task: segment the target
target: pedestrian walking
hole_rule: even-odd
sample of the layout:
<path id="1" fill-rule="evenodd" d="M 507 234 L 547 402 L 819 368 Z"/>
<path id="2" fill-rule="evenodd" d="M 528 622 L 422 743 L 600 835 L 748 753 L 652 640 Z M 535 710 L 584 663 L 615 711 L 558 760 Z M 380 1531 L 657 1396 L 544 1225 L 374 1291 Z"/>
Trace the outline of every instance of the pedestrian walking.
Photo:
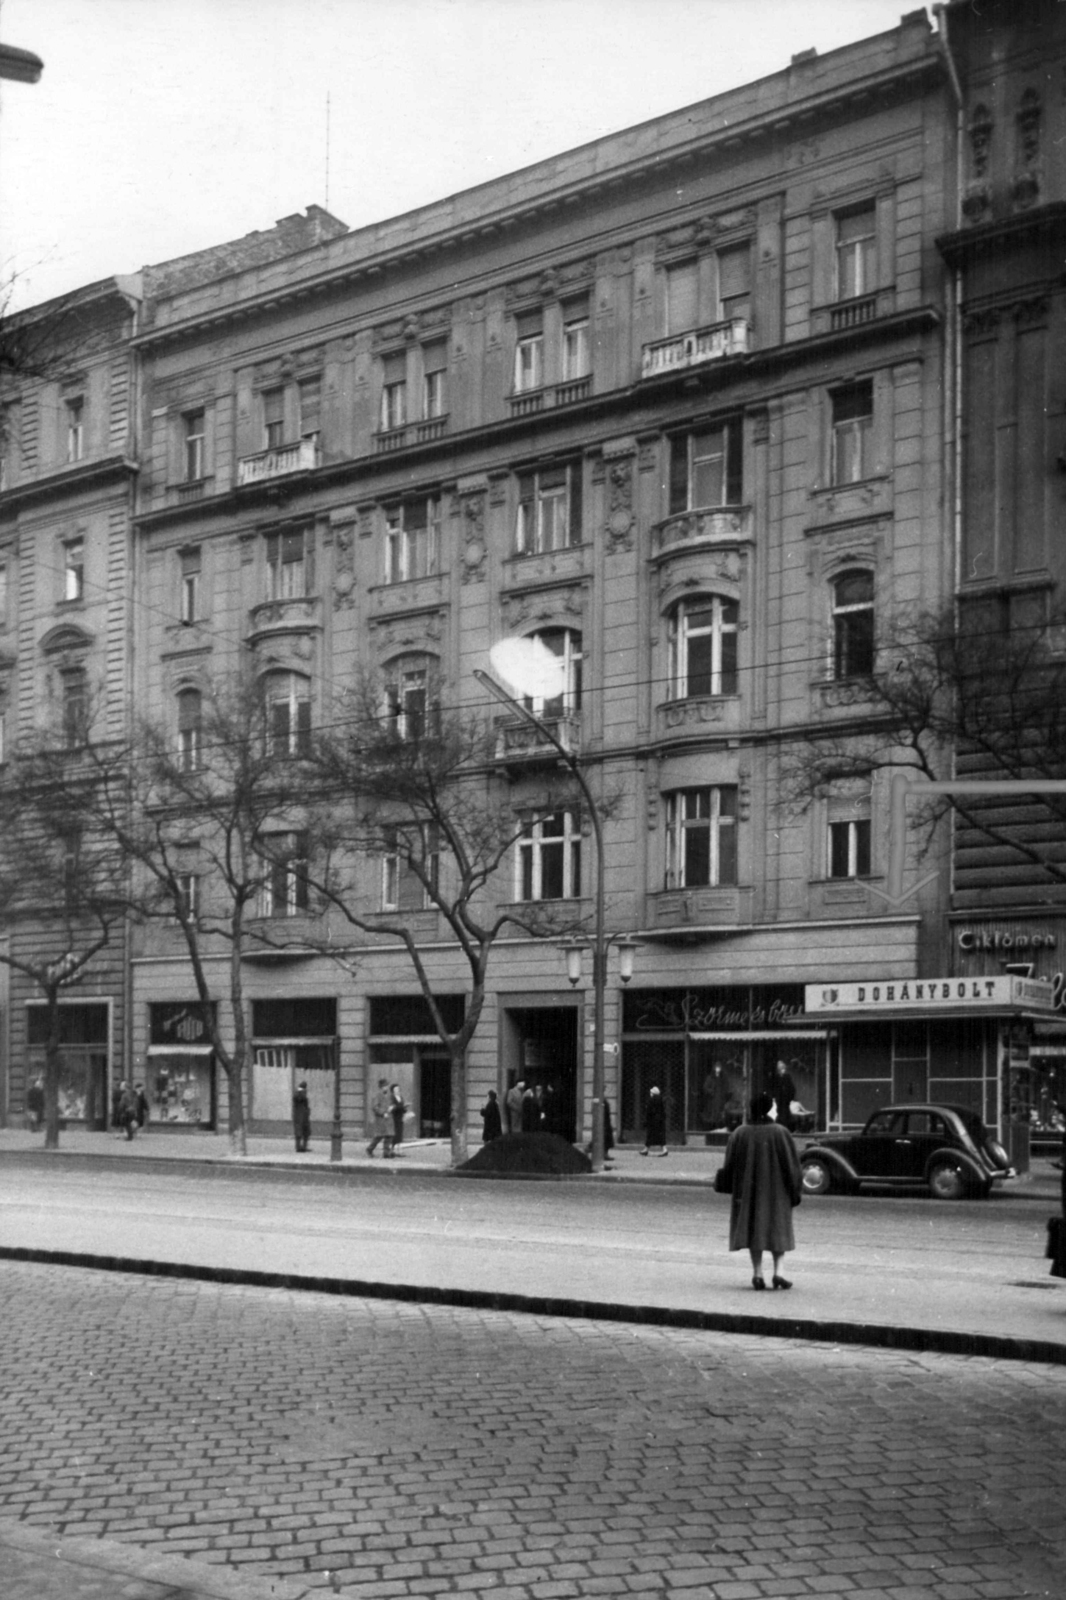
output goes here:
<path id="1" fill-rule="evenodd" d="M 392 1124 L 392 1138 L 391 1145 L 386 1139 L 386 1148 L 383 1155 L 390 1158 L 396 1155 L 396 1148 L 403 1140 L 403 1121 L 408 1108 L 402 1097 L 398 1083 L 393 1083 L 389 1088 L 389 1113 Z"/>
<path id="2" fill-rule="evenodd" d="M 480 1112 L 483 1122 L 483 1143 L 487 1143 L 500 1137 L 502 1133 L 502 1126 L 501 1113 L 496 1091 L 489 1089 L 486 1102 Z"/>
<path id="3" fill-rule="evenodd" d="M 111 1103 L 111 1126 L 116 1132 L 116 1137 L 120 1137 L 123 1129 L 123 1097 L 126 1086 L 124 1081 L 119 1081 L 112 1090 Z"/>
<path id="4" fill-rule="evenodd" d="M 150 1112 L 149 1103 L 142 1082 L 135 1082 L 134 1089 L 136 1116 L 138 1131 L 145 1131 L 148 1125 Z"/>
<path id="5" fill-rule="evenodd" d="M 524 1089 L 522 1097 L 520 1123 L 522 1133 L 539 1132 L 541 1120 L 541 1108 L 537 1093 L 533 1087 L 529 1086 Z"/>
<path id="6" fill-rule="evenodd" d="M 645 1108 L 645 1143 L 641 1150 L 641 1155 L 647 1156 L 653 1147 L 658 1147 L 658 1154 L 663 1157 L 668 1155 L 665 1127 L 665 1105 L 660 1090 L 656 1085 L 650 1089 Z"/>
<path id="7" fill-rule="evenodd" d="M 793 1124 L 792 1104 L 796 1097 L 795 1085 L 785 1061 L 780 1058 L 775 1065 L 774 1100 L 776 1107 L 776 1119 L 779 1125 L 791 1131 Z"/>
<path id="8" fill-rule="evenodd" d="M 603 1104 L 603 1132 L 604 1162 L 608 1163 L 613 1161 L 612 1151 L 615 1145 L 612 1116 L 609 1101 L 604 1097 Z"/>
<path id="9" fill-rule="evenodd" d="M 749 1249 L 755 1291 L 766 1289 L 762 1264 L 763 1252 L 770 1251 L 773 1259 L 772 1287 L 776 1290 L 789 1290 L 793 1284 L 779 1273 L 783 1255 L 795 1248 L 792 1209 L 800 1203 L 802 1193 L 800 1164 L 792 1134 L 769 1117 L 774 1101 L 768 1093 L 754 1095 L 750 1105 L 750 1122 L 732 1131 L 727 1142 L 724 1162 L 714 1182 L 717 1190 L 731 1195 L 729 1250 Z"/>
<path id="10" fill-rule="evenodd" d="M 392 1127 L 390 1109 L 391 1100 L 386 1077 L 379 1077 L 377 1090 L 371 1102 L 371 1137 L 366 1148 L 367 1155 L 371 1158 L 377 1145 L 384 1140 L 385 1147 L 382 1155 L 390 1154 Z"/>
<path id="11" fill-rule="evenodd" d="M 31 1129 L 36 1132 L 41 1126 L 44 1114 L 45 1105 L 42 1079 L 38 1075 L 26 1090 L 26 1112 L 30 1122 Z"/>
<path id="12" fill-rule="evenodd" d="M 293 1094 L 292 1103 L 293 1121 L 296 1151 L 300 1153 L 308 1151 L 311 1132 L 311 1115 L 306 1080 L 300 1080 Z"/>
<path id="13" fill-rule="evenodd" d="M 525 1085 L 524 1080 L 519 1080 L 506 1092 L 504 1104 L 508 1132 L 515 1133 L 522 1131 L 522 1107 Z"/>
<path id="14" fill-rule="evenodd" d="M 133 1141 L 137 1128 L 137 1104 L 135 1091 L 122 1079 L 119 1088 L 119 1125 L 124 1130 L 127 1141 Z"/>

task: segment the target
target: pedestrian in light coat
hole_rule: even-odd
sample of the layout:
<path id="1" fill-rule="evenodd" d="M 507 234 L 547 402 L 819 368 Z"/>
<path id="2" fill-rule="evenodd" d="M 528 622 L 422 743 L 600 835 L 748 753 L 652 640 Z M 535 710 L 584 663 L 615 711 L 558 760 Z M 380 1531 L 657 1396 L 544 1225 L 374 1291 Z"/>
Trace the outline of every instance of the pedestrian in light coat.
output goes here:
<path id="1" fill-rule="evenodd" d="M 371 1137 L 366 1149 L 367 1156 L 372 1157 L 376 1146 L 383 1141 L 385 1145 L 383 1156 L 391 1153 L 392 1143 L 392 1125 L 390 1113 L 390 1098 L 387 1079 L 381 1076 L 378 1081 L 378 1087 L 371 1103 L 370 1129 Z"/>
<path id="2" fill-rule="evenodd" d="M 525 1085 L 523 1080 L 518 1080 L 506 1093 L 504 1102 L 507 1122 L 507 1132 L 516 1133 L 522 1131 L 522 1104 Z"/>
<path id="3" fill-rule="evenodd" d="M 723 1166 L 715 1179 L 715 1188 L 731 1195 L 729 1234 L 730 1251 L 748 1249 L 753 1270 L 753 1289 L 766 1289 L 762 1266 L 763 1252 L 769 1250 L 773 1258 L 773 1289 L 788 1290 L 793 1285 L 779 1273 L 782 1256 L 795 1248 L 792 1209 L 801 1202 L 801 1167 L 792 1134 L 769 1117 L 773 1102 L 771 1095 L 760 1093 L 750 1103 L 750 1122 L 734 1130 L 727 1143 Z"/>
<path id="4" fill-rule="evenodd" d="M 306 1081 L 301 1079 L 293 1095 L 293 1120 L 296 1152 L 308 1151 L 311 1131 L 311 1122 L 309 1101 Z"/>

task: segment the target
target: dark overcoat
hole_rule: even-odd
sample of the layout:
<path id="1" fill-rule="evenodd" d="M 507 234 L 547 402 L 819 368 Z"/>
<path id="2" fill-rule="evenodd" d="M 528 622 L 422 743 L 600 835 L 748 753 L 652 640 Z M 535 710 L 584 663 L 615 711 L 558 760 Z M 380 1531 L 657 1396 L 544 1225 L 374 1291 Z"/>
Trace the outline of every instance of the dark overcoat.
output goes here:
<path id="1" fill-rule="evenodd" d="M 742 1125 L 729 1136 L 720 1182 L 731 1192 L 729 1250 L 751 1249 L 782 1254 L 795 1248 L 792 1213 L 801 1196 L 801 1171 L 795 1143 L 788 1130 L 769 1121 Z"/>
<path id="2" fill-rule="evenodd" d="M 662 1095 L 649 1094 L 645 1110 L 645 1145 L 666 1145 L 666 1129 L 665 1106 Z"/>

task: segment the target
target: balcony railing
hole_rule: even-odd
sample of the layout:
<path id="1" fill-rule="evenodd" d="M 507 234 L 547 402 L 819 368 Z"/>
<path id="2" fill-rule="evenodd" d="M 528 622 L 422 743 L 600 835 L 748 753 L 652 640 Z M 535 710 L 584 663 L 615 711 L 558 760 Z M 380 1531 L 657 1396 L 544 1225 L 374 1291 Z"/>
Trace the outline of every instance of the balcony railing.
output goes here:
<path id="1" fill-rule="evenodd" d="M 732 356 L 747 353 L 749 333 L 749 319 L 737 317 L 674 337 L 645 344 L 642 354 L 641 377 L 648 378 L 703 365 Z"/>
<path id="2" fill-rule="evenodd" d="M 876 293 L 838 304 L 830 309 L 830 327 L 832 331 L 846 330 L 874 320 L 877 315 L 877 298 Z"/>
<path id="3" fill-rule="evenodd" d="M 496 759 L 506 766 L 524 768 L 546 764 L 553 765 L 561 760 L 559 751 L 538 727 L 522 719 L 516 719 L 502 723 L 498 730 L 496 752 Z M 540 718 L 541 722 L 555 737 L 568 754 L 576 756 L 580 751 L 581 717 L 570 714 L 557 717 Z"/>
<path id="4" fill-rule="evenodd" d="M 512 416 L 523 416 L 538 413 L 544 408 L 545 400 L 545 394 L 543 389 L 515 394 L 510 397 L 510 408 Z"/>
<path id="5" fill-rule="evenodd" d="M 318 450 L 317 441 L 313 439 L 303 439 L 293 443 L 279 446 L 238 459 L 238 486 L 244 486 L 266 481 L 298 472 L 313 470 L 318 464 Z"/>
<path id="6" fill-rule="evenodd" d="M 698 544 L 720 542 L 730 543 L 750 539 L 753 534 L 753 513 L 751 505 L 732 506 L 698 509 L 677 514 L 656 525 L 652 530 L 653 554 L 676 553 L 678 549 Z"/>

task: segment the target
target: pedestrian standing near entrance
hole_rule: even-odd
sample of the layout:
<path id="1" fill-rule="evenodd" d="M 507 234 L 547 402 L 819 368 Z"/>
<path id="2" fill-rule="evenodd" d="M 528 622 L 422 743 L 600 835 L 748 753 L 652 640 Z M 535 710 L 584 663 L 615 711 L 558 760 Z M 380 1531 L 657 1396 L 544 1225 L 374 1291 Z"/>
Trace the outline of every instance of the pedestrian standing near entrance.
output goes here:
<path id="1" fill-rule="evenodd" d="M 125 1130 L 126 1140 L 133 1141 L 137 1129 L 137 1107 L 135 1091 L 123 1080 L 120 1084 L 119 1117 L 120 1126 Z"/>
<path id="2" fill-rule="evenodd" d="M 300 1080 L 293 1095 L 293 1120 L 296 1151 L 301 1153 L 308 1151 L 311 1132 L 311 1122 L 309 1101 L 306 1080 Z"/>
<path id="3" fill-rule="evenodd" d="M 42 1079 L 38 1076 L 33 1081 L 26 1092 L 26 1111 L 33 1131 L 39 1130 L 43 1120 L 45 1107 L 44 1094 Z"/>
<path id="4" fill-rule="evenodd" d="M 402 1097 L 398 1084 L 394 1083 L 389 1088 L 389 1113 L 392 1124 L 392 1141 L 386 1140 L 386 1147 L 384 1157 L 391 1158 L 396 1155 L 396 1148 L 403 1140 L 403 1121 L 408 1108 Z"/>
<path id="5" fill-rule="evenodd" d="M 776 1108 L 776 1118 L 778 1125 L 791 1131 L 793 1124 L 792 1104 L 796 1097 L 795 1085 L 784 1060 L 779 1059 L 775 1066 L 774 1097 Z"/>
<path id="6" fill-rule="evenodd" d="M 534 1088 L 531 1086 L 524 1089 L 522 1098 L 520 1120 L 521 1132 L 528 1133 L 539 1131 L 541 1122 L 541 1115 L 540 1104 Z"/>
<path id="7" fill-rule="evenodd" d="M 507 1121 L 507 1132 L 516 1133 L 522 1131 L 522 1107 L 525 1084 L 523 1080 L 518 1080 L 506 1093 L 504 1102 Z"/>
<path id="8" fill-rule="evenodd" d="M 481 1115 L 483 1122 L 483 1143 L 487 1143 L 500 1137 L 502 1133 L 501 1113 L 496 1092 L 491 1089 L 488 1093 L 486 1103 L 481 1109 Z"/>
<path id="9" fill-rule="evenodd" d="M 149 1104 L 142 1082 L 137 1082 L 134 1086 L 138 1131 L 146 1131 L 149 1119 Z"/>
<path id="10" fill-rule="evenodd" d="M 664 1157 L 668 1155 L 665 1127 L 665 1105 L 659 1088 L 654 1086 L 650 1089 L 645 1108 L 645 1143 L 640 1153 L 647 1157 L 651 1148 L 658 1147 L 658 1154 Z"/>
<path id="11" fill-rule="evenodd" d="M 783 1255 L 795 1248 L 792 1214 L 802 1195 L 800 1164 L 792 1134 L 769 1118 L 774 1101 L 769 1094 L 759 1093 L 750 1103 L 750 1122 L 734 1130 L 727 1143 L 724 1162 L 714 1182 L 717 1190 L 731 1195 L 729 1250 L 748 1249 L 753 1272 L 752 1285 L 755 1290 L 765 1290 L 762 1261 L 764 1251 L 771 1252 L 773 1260 L 772 1286 L 776 1290 L 789 1290 L 793 1284 L 779 1273 Z"/>
<path id="12" fill-rule="evenodd" d="M 603 1136 L 604 1158 L 605 1163 L 613 1162 L 612 1152 L 615 1145 L 612 1116 L 609 1101 L 604 1097 L 603 1104 Z"/>
<path id="13" fill-rule="evenodd" d="M 378 1079 L 378 1087 L 371 1103 L 371 1137 L 366 1148 L 367 1155 L 372 1157 L 377 1144 L 384 1139 L 385 1145 L 383 1155 L 388 1154 L 391 1149 L 391 1134 L 392 1128 L 390 1112 L 391 1099 L 386 1078 L 382 1077 Z"/>

